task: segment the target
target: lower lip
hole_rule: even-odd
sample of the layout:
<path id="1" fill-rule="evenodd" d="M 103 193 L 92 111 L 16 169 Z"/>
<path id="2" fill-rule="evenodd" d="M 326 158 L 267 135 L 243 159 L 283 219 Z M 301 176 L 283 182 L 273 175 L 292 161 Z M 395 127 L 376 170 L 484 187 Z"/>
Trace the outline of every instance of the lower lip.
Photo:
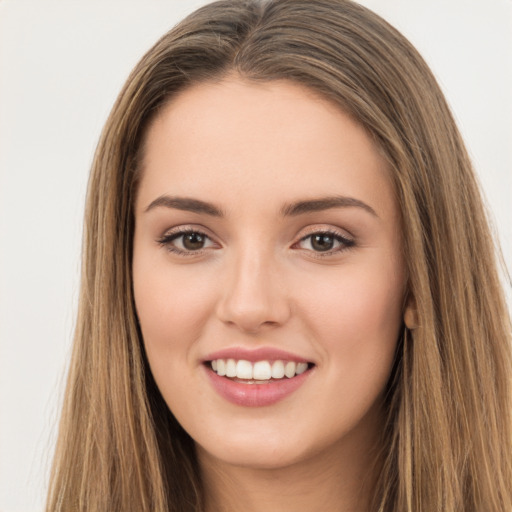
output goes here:
<path id="1" fill-rule="evenodd" d="M 234 381 L 228 378 L 219 376 L 209 367 L 205 366 L 206 372 L 215 390 L 224 398 L 228 401 L 239 406 L 252 407 L 260 407 L 274 404 L 282 400 L 293 393 L 304 383 L 311 373 L 310 369 L 301 374 L 291 378 L 285 378 L 278 380 L 272 380 L 265 384 L 247 384 Z"/>

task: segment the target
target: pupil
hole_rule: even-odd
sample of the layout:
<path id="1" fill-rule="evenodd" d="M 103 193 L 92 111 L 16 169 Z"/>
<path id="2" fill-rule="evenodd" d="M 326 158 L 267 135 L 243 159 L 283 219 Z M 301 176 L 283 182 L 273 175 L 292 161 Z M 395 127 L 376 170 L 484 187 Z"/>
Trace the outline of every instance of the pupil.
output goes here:
<path id="1" fill-rule="evenodd" d="M 198 233 L 190 233 L 183 236 L 183 246 L 188 250 L 197 250 L 203 248 L 204 244 L 204 236 Z"/>
<path id="2" fill-rule="evenodd" d="M 312 246 L 314 250 L 319 251 L 327 251 L 332 249 L 334 244 L 334 240 L 332 236 L 327 234 L 318 234 L 312 236 Z"/>

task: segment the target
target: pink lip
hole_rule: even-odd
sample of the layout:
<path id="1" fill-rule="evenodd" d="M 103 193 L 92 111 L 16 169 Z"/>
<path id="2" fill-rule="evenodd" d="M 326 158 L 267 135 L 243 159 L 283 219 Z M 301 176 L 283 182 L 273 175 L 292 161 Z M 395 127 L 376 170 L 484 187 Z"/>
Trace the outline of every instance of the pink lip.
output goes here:
<path id="1" fill-rule="evenodd" d="M 251 350 L 240 347 L 233 347 L 217 351 L 204 358 L 203 362 L 219 359 L 225 359 L 246 360 L 252 362 L 260 361 L 264 360 L 271 361 L 279 360 L 299 362 L 311 362 L 292 353 L 278 349 L 267 347 L 263 347 Z"/>
<path id="2" fill-rule="evenodd" d="M 223 398 L 232 403 L 240 406 L 249 407 L 257 407 L 268 406 L 276 403 L 290 395 L 300 387 L 310 375 L 313 370 L 309 369 L 303 373 L 294 377 L 274 380 L 264 384 L 251 384 L 238 382 L 226 377 L 219 376 L 207 365 L 203 365 L 207 375 L 213 387 Z"/>

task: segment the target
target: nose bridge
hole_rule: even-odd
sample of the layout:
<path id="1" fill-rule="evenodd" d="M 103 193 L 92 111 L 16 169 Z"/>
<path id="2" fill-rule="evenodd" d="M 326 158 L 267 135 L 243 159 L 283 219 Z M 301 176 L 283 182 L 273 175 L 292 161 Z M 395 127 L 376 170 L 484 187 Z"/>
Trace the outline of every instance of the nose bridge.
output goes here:
<path id="1" fill-rule="evenodd" d="M 225 322 L 235 325 L 240 329 L 247 332 L 256 332 L 264 326 L 276 325 L 284 323 L 289 315 L 289 307 L 282 281 L 279 266 L 274 252 L 271 248 L 255 243 L 246 243 L 233 251 L 226 263 L 226 276 L 222 298 L 219 305 L 219 316 Z"/>

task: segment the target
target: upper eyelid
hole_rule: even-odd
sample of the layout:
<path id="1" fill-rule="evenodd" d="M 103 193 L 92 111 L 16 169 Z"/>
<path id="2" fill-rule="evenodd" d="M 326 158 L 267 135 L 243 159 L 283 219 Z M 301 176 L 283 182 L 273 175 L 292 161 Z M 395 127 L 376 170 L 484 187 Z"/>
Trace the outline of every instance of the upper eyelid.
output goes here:
<path id="1" fill-rule="evenodd" d="M 312 225 L 307 227 L 299 232 L 298 236 L 292 244 L 291 249 L 304 250 L 312 254 L 316 258 L 323 258 L 335 256 L 353 248 L 357 245 L 355 236 L 347 230 L 330 225 Z M 323 234 L 331 236 L 340 244 L 340 246 L 324 252 L 313 251 L 310 249 L 305 249 L 296 246 L 316 234 Z"/>
<path id="2" fill-rule="evenodd" d="M 199 249 L 196 251 L 190 251 L 176 247 L 173 242 L 183 236 L 189 233 L 197 233 L 205 237 L 215 245 L 221 246 L 222 245 L 217 238 L 209 234 L 209 230 L 203 228 L 199 228 L 192 225 L 180 225 L 165 230 L 162 235 L 157 237 L 154 242 L 161 246 L 166 246 L 169 250 L 172 245 L 174 248 L 173 252 L 184 254 L 194 254 L 198 255 L 204 251 L 208 251 L 214 248 L 210 247 L 206 247 Z"/>
<path id="3" fill-rule="evenodd" d="M 329 234 L 342 239 L 355 243 L 355 236 L 347 230 L 338 227 L 322 225 L 311 225 L 301 229 L 295 236 L 292 245 L 294 245 L 303 240 L 315 234 L 322 233 Z M 179 225 L 166 229 L 156 240 L 160 242 L 165 239 L 173 237 L 177 238 L 181 235 L 193 232 L 199 233 L 205 236 L 215 243 L 222 245 L 222 241 L 217 236 L 212 234 L 210 230 L 204 226 L 195 224 L 187 224 L 183 225 Z"/>
<path id="4" fill-rule="evenodd" d="M 181 226 L 167 231 L 161 236 L 156 239 L 156 243 L 167 250 L 168 252 L 173 253 L 182 257 L 198 257 L 216 248 L 209 246 L 200 248 L 196 250 L 190 250 L 176 246 L 174 242 L 189 233 L 196 233 L 202 235 L 210 241 L 214 246 L 219 244 L 209 235 L 202 230 L 186 228 L 180 229 Z"/>
<path id="5" fill-rule="evenodd" d="M 175 235 L 178 236 L 182 234 L 186 234 L 192 232 L 199 233 L 206 236 L 212 240 L 216 238 L 214 235 L 212 235 L 210 230 L 203 226 L 199 225 L 189 224 L 191 225 L 180 225 L 165 229 L 159 239 Z"/>
<path id="6" fill-rule="evenodd" d="M 334 235 L 344 239 L 350 240 L 354 242 L 356 237 L 346 229 L 331 226 L 313 225 L 314 226 L 309 226 L 300 230 L 297 236 L 297 241 L 299 241 L 318 233 L 324 233 Z"/>
<path id="7" fill-rule="evenodd" d="M 318 234 L 328 235 L 331 236 L 340 243 L 345 245 L 346 247 L 355 245 L 355 240 L 346 236 L 340 234 L 336 232 L 328 231 L 315 231 L 300 238 L 292 244 L 292 248 L 301 242 L 302 242 L 312 237 L 313 235 Z"/>

